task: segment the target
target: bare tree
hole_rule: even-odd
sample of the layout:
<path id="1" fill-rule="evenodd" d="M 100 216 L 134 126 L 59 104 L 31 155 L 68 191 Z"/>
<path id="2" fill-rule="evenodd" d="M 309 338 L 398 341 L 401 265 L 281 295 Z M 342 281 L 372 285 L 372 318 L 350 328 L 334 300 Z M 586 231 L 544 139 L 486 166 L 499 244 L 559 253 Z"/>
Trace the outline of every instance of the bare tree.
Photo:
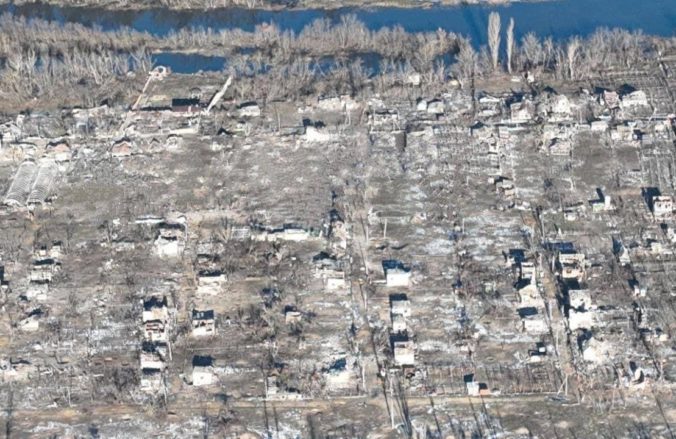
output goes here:
<path id="1" fill-rule="evenodd" d="M 544 57 L 543 49 L 541 43 L 535 34 L 530 32 L 522 38 L 520 47 L 521 57 L 520 55 L 521 67 L 523 69 L 532 69 L 538 66 L 542 61 Z"/>
<path id="2" fill-rule="evenodd" d="M 500 16 L 497 12 L 493 12 L 489 15 L 488 32 L 488 43 L 490 51 L 491 58 L 493 70 L 496 70 L 498 65 L 499 51 L 501 39 L 500 32 L 501 25 L 500 20 Z"/>
<path id="3" fill-rule="evenodd" d="M 476 72 L 478 61 L 478 56 L 476 52 L 469 41 L 464 41 L 461 45 L 456 59 L 456 63 L 452 66 L 452 70 L 459 82 L 462 88 L 465 88 L 468 80 L 473 79 Z"/>
<path id="4" fill-rule="evenodd" d="M 569 76 L 570 79 L 575 79 L 576 75 L 576 66 L 578 58 L 578 53 L 580 48 L 581 42 L 579 37 L 573 37 L 568 43 L 566 50 L 566 57 L 568 66 Z"/>
<path id="5" fill-rule="evenodd" d="M 551 69 L 555 65 L 557 56 L 557 52 L 561 52 L 557 46 L 553 41 L 551 36 L 545 39 L 543 43 L 543 52 L 544 56 L 542 61 L 544 70 Z"/>
<path id="6" fill-rule="evenodd" d="M 506 34 L 506 43 L 507 65 L 507 69 L 510 74 L 512 73 L 512 59 L 514 48 L 514 27 L 515 23 L 513 18 L 510 18 L 509 23 Z"/>

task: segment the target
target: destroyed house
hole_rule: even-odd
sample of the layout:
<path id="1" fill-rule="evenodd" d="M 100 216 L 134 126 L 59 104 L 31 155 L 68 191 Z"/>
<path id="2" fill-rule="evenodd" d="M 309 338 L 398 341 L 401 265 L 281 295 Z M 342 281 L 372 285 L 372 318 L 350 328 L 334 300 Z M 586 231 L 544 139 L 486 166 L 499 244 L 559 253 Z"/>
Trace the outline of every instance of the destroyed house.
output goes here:
<path id="1" fill-rule="evenodd" d="M 531 316 L 522 319 L 522 330 L 527 333 L 534 334 L 544 334 L 549 332 L 549 328 L 547 322 L 542 315 L 539 314 Z"/>
<path id="2" fill-rule="evenodd" d="M 30 281 L 33 282 L 43 283 L 47 283 L 51 282 L 53 273 L 57 270 L 58 266 L 53 259 L 44 259 L 35 261 L 30 273 Z"/>
<path id="3" fill-rule="evenodd" d="M 490 391 L 487 384 L 479 382 L 473 381 L 466 381 L 465 385 L 466 385 L 467 392 L 468 396 L 490 396 Z"/>
<path id="4" fill-rule="evenodd" d="M 301 241 L 305 240 L 309 238 L 312 230 L 307 230 L 300 226 L 293 224 L 285 224 L 282 228 L 273 231 L 279 238 L 283 240 L 294 241 Z"/>
<path id="5" fill-rule="evenodd" d="M 582 352 L 583 359 L 588 362 L 598 364 L 608 361 L 613 352 L 612 346 L 609 342 L 595 336 L 589 336 L 581 341 L 580 345 Z"/>
<path id="6" fill-rule="evenodd" d="M 144 340 L 148 342 L 159 343 L 165 343 L 168 341 L 167 326 L 169 316 L 168 311 L 166 298 L 152 297 L 144 302 L 144 309 L 142 315 L 142 332 Z"/>
<path id="7" fill-rule="evenodd" d="M 141 111 L 148 112 L 152 112 L 167 111 L 171 110 L 171 104 L 167 101 L 166 103 L 162 100 L 156 100 L 151 97 L 140 109 Z"/>
<path id="8" fill-rule="evenodd" d="M 252 238 L 261 241 L 273 241 L 278 240 L 299 242 L 304 241 L 312 237 L 316 237 L 321 234 L 321 230 L 312 228 L 313 227 L 307 228 L 297 224 L 291 223 L 284 224 L 280 227 L 271 227 L 258 223 L 254 223 L 249 225 L 253 233 Z"/>
<path id="9" fill-rule="evenodd" d="M 520 280 L 525 281 L 533 281 L 536 277 L 536 265 L 532 262 L 524 262 L 519 263 L 519 272 Z"/>
<path id="10" fill-rule="evenodd" d="M 529 358 L 529 362 L 534 363 L 541 362 L 547 355 L 547 348 L 544 342 L 537 342 L 534 349 L 530 349 L 528 352 Z"/>
<path id="11" fill-rule="evenodd" d="M 579 311 L 583 311 L 591 309 L 592 305 L 592 301 L 590 292 L 585 289 L 572 289 L 568 288 L 567 291 L 567 303 L 569 307 L 575 309 Z"/>
<path id="12" fill-rule="evenodd" d="M 158 225 L 157 237 L 154 244 L 156 254 L 162 257 L 178 257 L 183 251 L 185 246 L 185 242 L 186 229 L 184 225 L 179 223 L 169 223 L 163 222 Z"/>
<path id="13" fill-rule="evenodd" d="M 161 298 L 154 296 L 144 301 L 143 305 L 143 309 L 142 318 L 143 322 L 154 321 L 158 321 L 167 322 L 169 315 L 167 305 L 167 300 L 165 296 Z"/>
<path id="14" fill-rule="evenodd" d="M 24 319 L 20 320 L 17 324 L 17 328 L 22 331 L 29 332 L 33 332 L 38 330 L 40 325 L 39 324 L 40 319 L 43 317 L 44 313 L 40 308 L 36 308 L 31 311 Z"/>
<path id="15" fill-rule="evenodd" d="M 648 106 L 649 104 L 647 96 L 645 92 L 641 90 L 637 90 L 630 93 L 623 95 L 621 99 L 621 108 L 635 107 Z"/>
<path id="16" fill-rule="evenodd" d="M 672 214 L 674 209 L 674 205 L 673 198 L 669 196 L 657 195 L 652 197 L 651 201 L 652 209 L 654 216 L 660 218 L 666 217 Z"/>
<path id="17" fill-rule="evenodd" d="M 411 304 L 406 295 L 404 294 L 394 294 L 390 296 L 390 311 L 392 315 L 400 315 L 404 317 L 410 317 L 411 313 Z"/>
<path id="18" fill-rule="evenodd" d="M 167 355 L 167 346 L 163 344 L 145 341 L 142 344 L 140 355 L 140 365 L 142 370 L 153 370 L 160 371 L 165 368 L 165 359 Z"/>
<path id="19" fill-rule="evenodd" d="M 494 181 L 496 192 L 504 196 L 509 199 L 515 197 L 516 193 L 516 189 L 513 183 L 509 178 L 503 177 L 495 177 Z"/>
<path id="20" fill-rule="evenodd" d="M 279 391 L 278 377 L 275 375 L 270 375 L 266 377 L 265 381 L 266 397 L 271 398 L 269 397 L 278 395 Z"/>
<path id="21" fill-rule="evenodd" d="M 38 246 L 34 252 L 36 262 L 47 259 L 52 259 L 54 263 L 59 263 L 54 261 L 61 256 L 62 247 L 62 243 L 59 241 L 55 241 L 51 243 L 51 247 L 44 245 Z"/>
<path id="22" fill-rule="evenodd" d="M 354 369 L 353 362 L 344 357 L 340 357 L 334 361 L 322 371 L 326 380 L 327 386 L 329 390 L 334 390 L 343 389 L 351 386 L 354 375 Z"/>
<path id="23" fill-rule="evenodd" d="M 20 139 L 21 135 L 21 129 L 15 122 L 11 121 L 1 124 L 0 125 L 0 147 L 3 147 L 3 142 L 7 143 L 16 142 Z"/>
<path id="24" fill-rule="evenodd" d="M 152 351 L 153 352 L 142 351 L 140 354 L 140 363 L 142 371 L 160 371 L 164 369 L 165 363 L 163 359 L 158 352 Z"/>
<path id="25" fill-rule="evenodd" d="M 213 358 L 209 356 L 194 356 L 192 363 L 193 368 L 192 373 L 192 386 L 204 386 L 212 384 L 215 380 L 215 376 L 213 372 Z"/>
<path id="26" fill-rule="evenodd" d="M 640 132 L 633 127 L 627 124 L 620 124 L 612 127 L 610 134 L 612 140 L 617 141 L 632 143 L 636 144 L 640 137 Z"/>
<path id="27" fill-rule="evenodd" d="M 553 138 L 548 145 L 549 153 L 553 155 L 563 156 L 570 155 L 573 148 L 573 145 L 570 139 Z"/>
<path id="28" fill-rule="evenodd" d="M 185 233 L 185 227 L 183 224 L 171 222 L 162 222 L 158 224 L 158 231 L 159 235 L 166 239 L 176 239 L 182 236 L 183 233 Z"/>
<path id="29" fill-rule="evenodd" d="M 389 287 L 408 287 L 410 284 L 410 277 L 411 275 L 410 268 L 406 267 L 402 262 L 395 260 L 383 260 L 382 265 L 384 270 L 386 285 Z"/>
<path id="30" fill-rule="evenodd" d="M 111 151 L 111 155 L 114 157 L 119 158 L 131 156 L 134 151 L 133 144 L 127 139 L 121 139 L 113 144 Z"/>
<path id="31" fill-rule="evenodd" d="M 315 266 L 317 271 L 321 272 L 334 270 L 341 271 L 342 269 L 342 263 L 336 259 L 336 257 L 327 253 L 323 251 L 313 257 L 313 262 Z"/>
<path id="32" fill-rule="evenodd" d="M 566 280 L 580 280 L 584 277 L 585 271 L 585 262 L 586 258 L 584 254 L 568 250 L 566 251 L 559 252 L 557 259 L 557 270 L 560 277 Z"/>
<path id="33" fill-rule="evenodd" d="M 415 349 L 413 341 L 406 339 L 404 340 L 398 340 L 393 342 L 393 351 L 394 361 L 395 365 L 400 366 L 415 366 Z"/>
<path id="34" fill-rule="evenodd" d="M 25 297 L 30 300 L 44 300 L 47 298 L 47 294 L 49 290 L 49 282 L 45 281 L 30 281 L 27 288 L 25 293 Z"/>
<path id="35" fill-rule="evenodd" d="M 71 156 L 71 148 L 69 144 L 65 141 L 58 141 L 50 143 L 46 146 L 46 153 L 58 162 L 66 161 L 70 160 Z"/>
<path id="36" fill-rule="evenodd" d="M 324 281 L 325 287 L 329 290 L 333 290 L 345 287 L 346 283 L 342 266 L 342 262 L 337 260 L 335 257 L 330 255 L 325 252 L 322 252 L 312 258 L 315 265 L 315 272 L 316 276 L 321 277 Z"/>
<path id="37" fill-rule="evenodd" d="M 392 333 L 402 333 L 407 331 L 407 325 L 406 318 L 401 314 L 396 314 L 392 313 L 391 317 L 392 323 Z"/>
<path id="38" fill-rule="evenodd" d="M 562 279 L 574 279 L 581 280 L 584 275 L 584 270 L 582 266 L 575 264 L 566 264 L 561 267 L 559 273 Z"/>
<path id="39" fill-rule="evenodd" d="M 526 281 L 521 281 L 514 286 L 517 288 L 517 295 L 519 302 L 522 306 L 542 306 L 542 297 L 539 290 L 535 284 L 531 279 Z"/>
<path id="40" fill-rule="evenodd" d="M 261 114 L 261 110 L 256 102 L 246 102 L 238 105 L 238 116 L 247 118 L 251 117 L 259 117 Z"/>
<path id="41" fill-rule="evenodd" d="M 564 95 L 556 95 L 551 99 L 549 111 L 551 117 L 557 120 L 565 119 L 571 116 L 571 105 L 569 99 Z"/>
<path id="42" fill-rule="evenodd" d="M 140 382 L 140 386 L 142 390 L 147 391 L 155 391 L 159 389 L 161 385 L 162 381 L 162 375 L 160 370 L 154 369 L 142 369 L 141 373 Z"/>
<path id="43" fill-rule="evenodd" d="M 568 312 L 568 324 L 571 331 L 574 331 L 580 329 L 590 329 L 595 326 L 594 319 L 595 313 L 591 311 L 579 311 L 571 307 Z"/>
<path id="44" fill-rule="evenodd" d="M 33 373 L 37 371 L 36 366 L 25 360 L 21 359 L 14 360 L 10 358 L 9 360 L 0 359 L 0 383 L 5 383 L 14 381 L 24 381 L 29 379 Z"/>
<path id="45" fill-rule="evenodd" d="M 192 335 L 197 337 L 204 336 L 209 336 L 215 334 L 215 318 L 213 310 L 204 310 L 206 311 L 192 310 Z"/>
<path id="46" fill-rule="evenodd" d="M 534 334 L 540 334 L 548 332 L 549 328 L 544 313 L 541 309 L 543 304 L 541 299 L 539 303 L 535 301 L 525 302 L 527 303 L 522 302 L 523 306 L 517 309 L 517 312 L 521 320 L 521 330 L 524 332 Z"/>
<path id="47" fill-rule="evenodd" d="M 561 264 L 580 264 L 585 261 L 586 257 L 584 253 L 580 253 L 574 250 L 561 250 L 558 255 L 558 262 Z"/>
<path id="48" fill-rule="evenodd" d="M 173 112 L 188 113 L 199 112 L 201 109 L 200 98 L 173 98 L 171 102 L 171 109 Z"/>
<path id="49" fill-rule="evenodd" d="M 285 324 L 296 324 L 301 322 L 303 317 L 303 313 L 296 309 L 296 307 L 291 305 L 287 305 L 284 310 L 285 320 Z"/>
<path id="50" fill-rule="evenodd" d="M 483 117 L 493 117 L 499 115 L 501 111 L 502 99 L 497 97 L 492 96 L 481 92 L 478 100 L 479 104 L 479 115 Z"/>
<path id="51" fill-rule="evenodd" d="M 510 115 L 510 119 L 512 123 L 523 123 L 530 122 L 534 118 L 535 112 L 535 106 L 533 102 L 529 99 L 523 99 L 523 100 L 509 104 Z"/>
<path id="52" fill-rule="evenodd" d="M 332 220 L 327 234 L 327 237 L 334 239 L 334 245 L 341 250 L 347 250 L 347 242 L 349 235 L 349 231 L 348 227 L 343 220 Z"/>
<path id="53" fill-rule="evenodd" d="M 219 293 L 227 280 L 226 276 L 219 270 L 203 270 L 198 274 L 197 283 L 197 295 L 214 295 Z"/>
<path id="54" fill-rule="evenodd" d="M 158 320 L 144 321 L 143 330 L 144 339 L 148 341 L 155 342 L 167 342 L 167 334 L 165 322 Z"/>
<path id="55" fill-rule="evenodd" d="M 481 141 L 488 141 L 496 136 L 495 128 L 493 126 L 485 124 L 478 122 L 470 128 L 470 132 L 471 136 Z"/>
<path id="56" fill-rule="evenodd" d="M 610 196 L 604 194 L 601 189 L 597 189 L 598 199 L 594 199 L 589 201 L 589 203 L 594 213 L 598 213 L 611 210 L 613 209 L 612 200 Z"/>

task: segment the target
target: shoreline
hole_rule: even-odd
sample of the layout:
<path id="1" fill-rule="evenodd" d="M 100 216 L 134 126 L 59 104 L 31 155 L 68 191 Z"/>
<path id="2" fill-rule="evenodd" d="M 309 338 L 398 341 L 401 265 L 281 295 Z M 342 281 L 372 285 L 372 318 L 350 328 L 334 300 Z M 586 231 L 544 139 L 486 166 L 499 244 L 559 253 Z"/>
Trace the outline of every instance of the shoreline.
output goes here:
<path id="1" fill-rule="evenodd" d="M 225 5 L 215 5 L 209 0 L 186 0 L 184 4 L 170 5 L 157 4 L 154 0 L 121 4 L 113 0 L 109 2 L 99 3 L 94 1 L 72 4 L 68 2 L 43 0 L 45 1 L 0 1 L 0 7 L 14 6 L 19 7 L 24 7 L 37 5 L 58 8 L 81 9 L 97 9 L 109 12 L 143 12 L 160 10 L 191 13 L 212 11 L 239 10 L 270 12 L 303 11 L 334 12 L 343 9 L 361 9 L 366 10 L 389 9 L 425 9 L 462 7 L 466 6 L 503 7 L 518 3 L 537 3 L 550 2 L 555 0 L 495 0 L 491 1 L 471 0 L 450 0 L 428 1 L 402 0 L 380 0 L 366 3 L 355 0 L 350 0 L 341 2 L 302 0 L 292 4 L 284 5 L 272 3 L 232 3 Z M 198 5 L 205 2 L 203 6 Z"/>

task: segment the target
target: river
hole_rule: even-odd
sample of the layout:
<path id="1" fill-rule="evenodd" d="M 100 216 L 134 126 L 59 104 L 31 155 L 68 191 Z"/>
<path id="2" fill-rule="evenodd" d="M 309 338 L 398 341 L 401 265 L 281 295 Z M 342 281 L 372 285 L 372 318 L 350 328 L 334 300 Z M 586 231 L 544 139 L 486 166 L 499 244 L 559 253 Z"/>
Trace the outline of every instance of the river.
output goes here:
<path id="1" fill-rule="evenodd" d="M 441 28 L 471 37 L 474 44 L 481 45 L 486 43 L 486 28 L 489 12 L 496 11 L 500 13 L 504 22 L 513 17 L 516 24 L 515 32 L 517 39 L 528 32 L 534 32 L 541 37 L 550 36 L 556 40 L 566 39 L 573 35 L 586 36 L 599 27 L 619 27 L 631 30 L 640 30 L 647 34 L 666 36 L 676 36 L 676 0 L 556 0 L 539 2 L 522 2 L 503 5 L 469 5 L 450 7 L 416 8 L 346 8 L 331 10 L 296 10 L 268 11 L 231 8 L 202 11 L 178 11 L 162 9 L 154 9 L 142 11 L 113 11 L 95 8 L 79 8 L 54 6 L 45 4 L 11 5 L 0 6 L 0 12 L 7 12 L 29 18 L 40 18 L 52 21 L 78 23 L 110 30 L 126 27 L 160 36 L 185 28 L 211 28 L 215 30 L 238 27 L 250 31 L 259 23 L 274 22 L 282 29 L 290 29 L 297 32 L 317 18 L 326 18 L 336 21 L 344 14 L 354 14 L 371 30 L 399 25 L 408 31 L 431 31 Z M 195 61 L 207 70 L 222 68 L 221 60 L 212 62 L 203 57 Z M 163 61 L 175 61 L 184 65 L 188 58 L 176 56 L 164 56 Z"/>

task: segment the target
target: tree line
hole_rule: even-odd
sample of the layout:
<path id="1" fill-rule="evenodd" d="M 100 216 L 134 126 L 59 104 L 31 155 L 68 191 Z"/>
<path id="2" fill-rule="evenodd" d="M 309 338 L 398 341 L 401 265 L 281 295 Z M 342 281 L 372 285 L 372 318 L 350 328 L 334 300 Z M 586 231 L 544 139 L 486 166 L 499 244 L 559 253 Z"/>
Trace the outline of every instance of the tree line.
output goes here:
<path id="1" fill-rule="evenodd" d="M 488 17 L 487 46 L 477 47 L 467 37 L 442 30 L 431 32 L 407 32 L 401 26 L 371 30 L 353 15 L 345 15 L 335 22 L 325 19 L 317 19 L 299 32 L 283 30 L 273 24 L 260 24 L 252 31 L 237 29 L 183 29 L 162 37 L 127 29 L 107 31 L 71 23 L 62 25 L 38 19 L 27 20 L 7 14 L 0 17 L 0 90 L 19 99 L 42 96 L 65 85 L 86 84 L 97 86 L 115 81 L 122 82 L 133 72 L 143 73 L 151 67 L 151 53 L 161 51 L 192 51 L 227 57 L 227 73 L 237 75 L 235 90 L 251 99 L 275 100 L 319 93 L 363 93 L 396 91 L 409 82 L 412 75 L 418 75 L 424 92 L 435 93 L 447 87 L 449 78 L 456 79 L 465 88 L 471 80 L 507 73 L 518 74 L 529 72 L 564 80 L 588 79 L 611 66 L 638 67 L 676 46 L 676 38 L 658 38 L 620 29 L 600 29 L 585 38 L 575 36 L 565 41 L 554 41 L 551 37 L 541 38 L 529 32 L 518 41 L 515 36 L 516 23 L 509 19 L 503 36 L 501 17 L 495 11 Z M 377 66 L 365 66 L 359 55 L 376 57 Z M 330 63 L 319 63 L 325 57 L 331 57 Z"/>
<path id="2" fill-rule="evenodd" d="M 600 28 L 586 38 L 574 36 L 564 41 L 555 42 L 551 37 L 541 39 L 531 32 L 524 35 L 518 43 L 515 37 L 515 21 L 510 18 L 505 34 L 504 56 L 501 60 L 502 51 L 501 18 L 497 12 L 492 12 L 489 16 L 487 31 L 488 47 L 475 51 L 471 45 L 466 45 L 461 48 L 458 61 L 466 66 L 458 67 L 463 71 L 484 75 L 505 70 L 509 73 L 517 72 L 550 73 L 557 79 L 577 80 L 588 79 L 612 67 L 632 69 L 641 66 L 647 61 L 656 59 L 663 53 L 676 47 L 676 39 L 646 36 L 640 31 L 629 31 L 617 28 L 613 29 Z"/>

